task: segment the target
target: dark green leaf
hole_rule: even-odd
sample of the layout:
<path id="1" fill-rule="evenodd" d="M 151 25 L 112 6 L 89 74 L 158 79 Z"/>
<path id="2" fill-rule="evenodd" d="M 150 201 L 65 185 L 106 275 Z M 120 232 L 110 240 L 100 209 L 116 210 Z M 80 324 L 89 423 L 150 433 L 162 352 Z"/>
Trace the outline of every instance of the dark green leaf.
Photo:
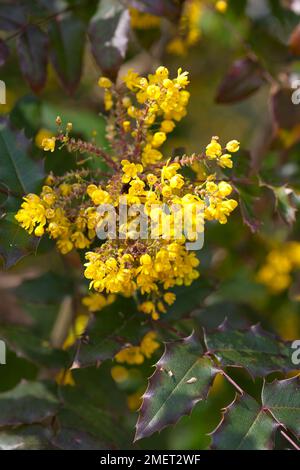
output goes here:
<path id="1" fill-rule="evenodd" d="M 50 57 L 53 63 L 55 69 L 63 85 L 67 92 L 73 93 L 77 87 L 81 77 L 83 56 L 85 41 L 85 25 L 79 18 L 72 14 L 65 14 L 67 15 L 57 17 L 49 26 L 50 48 Z"/>
<path id="2" fill-rule="evenodd" d="M 263 68 L 261 67 L 259 63 L 251 58 L 248 57 L 234 62 L 231 68 L 221 83 L 217 92 L 216 99 L 216 103 L 233 103 L 245 99 L 256 91 L 265 83 L 264 72 Z"/>
<path id="3" fill-rule="evenodd" d="M 51 391 L 47 385 L 41 382 L 22 382 L 12 390 L 0 394 L 0 426 L 7 426 L 37 423 L 42 421 L 54 415 L 58 410 L 59 406 L 59 402 L 53 391 Z"/>
<path id="4" fill-rule="evenodd" d="M 116 78 L 119 68 L 124 60 L 127 48 L 130 25 L 130 18 L 128 10 L 123 7 L 117 0 L 103 0 L 100 4 L 99 10 L 92 19 L 89 28 L 89 36 L 91 43 L 92 52 L 98 65 L 101 69 L 104 75 L 108 76 L 113 79 Z"/>
<path id="5" fill-rule="evenodd" d="M 205 399 L 213 379 L 218 371 L 213 365 L 212 361 L 207 357 L 202 357 L 203 351 L 200 341 L 195 334 L 184 339 L 171 343 L 167 343 L 165 353 L 156 365 L 156 369 L 149 381 L 148 387 L 143 397 L 143 401 L 139 417 L 136 428 L 136 433 L 135 440 L 147 437 L 156 432 L 171 424 L 175 424 L 182 416 L 190 413 L 195 405 L 201 400 Z"/>
<path id="6" fill-rule="evenodd" d="M 40 166 L 32 160 L 28 155 L 29 142 L 25 137 L 24 133 L 13 131 L 6 119 L 0 119 L 0 166 L 1 182 L 6 185 L 10 192 L 19 196 L 19 197 L 30 192 L 34 192 L 37 188 L 41 181 L 43 176 L 43 172 Z"/>
<path id="7" fill-rule="evenodd" d="M 275 422 L 261 407 L 251 396 L 243 396 L 235 399 L 224 411 L 222 420 L 217 429 L 213 434 L 213 447 L 219 450 L 269 450 L 273 448 L 273 436 L 278 426 Z"/>
<path id="8" fill-rule="evenodd" d="M 248 330 L 239 331 L 230 329 L 225 325 L 221 325 L 217 331 L 209 334 L 205 332 L 205 342 L 209 352 L 214 354 L 219 360 L 223 366 L 229 366 L 244 367 L 254 376 L 265 375 L 271 372 L 281 370 L 292 370 L 293 368 L 290 357 L 290 349 L 285 344 L 263 330 L 257 325 L 252 327 Z"/>
<path id="9" fill-rule="evenodd" d="M 17 48 L 21 70 L 24 77 L 28 82 L 33 91 L 36 92 L 40 91 L 44 87 L 46 80 L 46 70 L 48 58 L 48 37 L 41 29 L 34 25 L 29 24 L 17 38 Z"/>
<path id="10" fill-rule="evenodd" d="M 105 444 L 88 433 L 80 430 L 62 427 L 59 431 L 51 440 L 52 444 L 57 448 L 64 450 L 94 450 L 107 449 L 107 446 Z"/>

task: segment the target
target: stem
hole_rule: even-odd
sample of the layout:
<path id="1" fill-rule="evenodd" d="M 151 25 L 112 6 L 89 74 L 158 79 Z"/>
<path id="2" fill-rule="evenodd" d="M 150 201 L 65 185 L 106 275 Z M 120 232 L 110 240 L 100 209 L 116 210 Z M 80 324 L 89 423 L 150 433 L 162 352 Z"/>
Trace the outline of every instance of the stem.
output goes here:
<path id="1" fill-rule="evenodd" d="M 231 383 L 238 392 L 239 393 L 242 395 L 244 395 L 244 392 L 234 380 L 228 375 L 227 374 L 226 372 L 222 371 L 220 371 L 223 376 Z"/>
<path id="2" fill-rule="evenodd" d="M 300 451 L 300 447 L 284 432 L 286 431 L 280 430 L 280 432 L 285 439 L 292 445 L 295 449 L 296 450 Z"/>

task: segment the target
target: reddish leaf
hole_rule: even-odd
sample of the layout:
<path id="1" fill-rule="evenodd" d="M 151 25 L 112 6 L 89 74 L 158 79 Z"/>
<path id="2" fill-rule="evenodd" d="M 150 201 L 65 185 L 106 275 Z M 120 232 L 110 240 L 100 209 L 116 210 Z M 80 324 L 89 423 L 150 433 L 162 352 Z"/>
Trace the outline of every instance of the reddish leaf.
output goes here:
<path id="1" fill-rule="evenodd" d="M 91 21 L 88 32 L 91 43 L 92 52 L 98 65 L 102 69 L 102 73 L 114 80 L 123 61 L 126 53 L 130 28 L 130 18 L 128 10 L 123 7 L 119 2 L 105 0 L 101 3 L 98 11 Z"/>
<path id="2" fill-rule="evenodd" d="M 248 97 L 256 91 L 265 83 L 265 79 L 263 75 L 264 71 L 258 62 L 248 57 L 234 62 L 231 68 L 221 83 L 217 92 L 216 101 L 218 103 L 232 103 L 240 101 Z"/>
<path id="3" fill-rule="evenodd" d="M 46 71 L 48 56 L 48 36 L 35 25 L 28 25 L 17 40 L 17 48 L 21 71 L 25 78 L 28 82 L 33 91 L 38 92 L 44 87 L 46 80 Z"/>

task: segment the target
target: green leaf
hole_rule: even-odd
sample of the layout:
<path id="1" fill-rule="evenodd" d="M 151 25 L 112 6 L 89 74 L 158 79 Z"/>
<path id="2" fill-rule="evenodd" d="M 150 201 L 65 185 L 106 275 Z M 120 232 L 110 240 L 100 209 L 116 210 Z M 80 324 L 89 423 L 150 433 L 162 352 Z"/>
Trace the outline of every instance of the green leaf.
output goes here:
<path id="1" fill-rule="evenodd" d="M 68 93 L 73 93 L 79 84 L 82 70 L 82 65 L 85 41 L 85 24 L 77 17 L 73 14 L 67 14 L 63 16 L 59 16 L 49 24 L 50 50 L 50 58 L 63 86 Z"/>
<path id="2" fill-rule="evenodd" d="M 40 422 L 54 415 L 58 410 L 60 404 L 57 398 L 53 392 L 45 383 L 39 382 L 22 382 L 12 390 L 0 394 L 0 426 L 11 426 L 36 423 Z"/>
<path id="3" fill-rule="evenodd" d="M 213 434 L 213 448 L 220 450 L 271 450 L 273 447 L 273 436 L 278 426 L 275 421 L 270 417 L 252 397 L 245 395 L 235 399 L 224 411 L 221 422 Z"/>
<path id="4" fill-rule="evenodd" d="M 22 32 L 17 38 L 17 49 L 21 71 L 24 77 L 27 81 L 34 92 L 38 92 L 45 86 L 47 74 L 48 50 L 48 37 L 38 26 L 29 23 L 22 31 Z"/>
<path id="5" fill-rule="evenodd" d="M 270 410 L 277 421 L 281 423 L 283 427 L 287 427 L 291 431 L 299 438 L 300 436 L 300 377 L 299 375 L 295 377 L 280 381 L 276 380 L 271 383 L 264 383 L 262 394 L 262 405 Z"/>
<path id="6" fill-rule="evenodd" d="M 90 433 L 86 432 L 80 430 L 62 427 L 59 431 L 51 440 L 52 444 L 57 448 L 63 450 L 101 450 L 109 448 L 100 440 L 94 437 Z"/>
<path id="7" fill-rule="evenodd" d="M 9 56 L 9 49 L 5 41 L 1 39 L 0 40 L 0 67 L 2 67 L 6 62 Z"/>
<path id="8" fill-rule="evenodd" d="M 136 427 L 136 433 L 135 440 L 147 437 L 171 424 L 175 424 L 182 416 L 190 413 L 195 405 L 201 400 L 205 399 L 214 378 L 218 371 L 213 365 L 212 361 L 207 357 L 201 357 L 203 353 L 203 349 L 199 340 L 195 334 L 192 335 L 182 340 L 175 342 L 166 344 L 166 349 L 164 354 L 156 365 L 156 369 L 149 381 L 148 387 L 143 397 L 143 401 Z"/>
<path id="9" fill-rule="evenodd" d="M 91 49 L 97 63 L 102 70 L 103 74 L 115 80 L 119 69 L 125 57 L 127 47 L 130 28 L 130 16 L 128 10 L 121 5 L 121 3 L 115 0 L 102 0 L 98 11 L 91 20 L 88 33 L 91 43 Z"/>
<path id="10" fill-rule="evenodd" d="M 273 192 L 275 200 L 275 210 L 279 215 L 283 221 L 289 225 L 291 225 L 296 221 L 296 217 L 297 209 L 295 204 L 296 200 L 296 196 L 294 190 L 286 186 L 275 187 L 273 186 L 267 186 Z"/>
<path id="11" fill-rule="evenodd" d="M 216 332 L 209 334 L 205 332 L 205 341 L 208 351 L 216 356 L 220 362 L 222 366 L 229 366 L 244 367 L 254 376 L 265 375 L 274 371 L 292 370 L 293 368 L 290 357 L 290 350 L 287 345 L 263 330 L 257 325 L 252 327 L 248 330 L 237 331 L 229 329 L 226 325 L 221 325 Z"/>
<path id="12" fill-rule="evenodd" d="M 15 5 L 8 1 L 6 2 L 1 2 L 0 9 L 0 30 L 9 31 L 13 31 L 21 28 L 26 23 L 26 19 L 24 6 L 15 4 Z"/>
<path id="13" fill-rule="evenodd" d="M 20 197 L 24 194 L 35 191 L 42 180 L 43 174 L 41 167 L 28 156 L 29 142 L 26 138 L 23 132 L 17 132 L 12 129 L 7 119 L 0 119 L 0 165 L 1 183 L 6 185 L 8 190 Z"/>
<path id="14" fill-rule="evenodd" d="M 85 333 L 78 343 L 76 356 L 74 362 L 73 367 L 85 367 L 91 365 L 98 364 L 104 360 L 113 358 L 115 354 L 125 347 L 131 344 L 138 344 L 142 336 L 145 332 L 145 328 L 142 324 L 143 317 L 137 310 L 134 302 L 127 299 L 119 299 L 113 304 L 105 308 L 91 320 Z"/>

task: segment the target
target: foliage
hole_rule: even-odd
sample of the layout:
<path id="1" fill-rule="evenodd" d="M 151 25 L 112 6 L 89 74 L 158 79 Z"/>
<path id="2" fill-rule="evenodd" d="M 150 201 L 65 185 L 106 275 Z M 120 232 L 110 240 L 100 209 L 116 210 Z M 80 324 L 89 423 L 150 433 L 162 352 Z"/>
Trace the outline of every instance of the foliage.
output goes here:
<path id="1" fill-rule="evenodd" d="M 299 355 L 293 341 L 300 338 L 299 268 L 300 254 L 298 213 L 300 188 L 299 154 L 299 13 L 293 2 L 273 0 L 263 2 L 199 0 L 115 0 L 13 1 L 0 2 L 0 75 L 6 85 L 6 104 L 0 104 L 0 255 L 4 266 L 1 272 L 0 339 L 6 343 L 6 365 L 0 364 L 0 449 L 241 449 L 245 450 L 300 449 Z M 120 195 L 131 208 L 137 203 L 151 202 L 201 205 L 203 217 L 190 216 L 191 229 L 199 219 L 205 236 L 202 250 L 188 250 L 185 243 L 195 241 L 191 232 L 175 240 L 176 215 L 162 211 L 155 240 L 136 240 L 135 213 L 120 230 L 128 229 L 125 239 L 100 241 L 96 233 L 102 220 L 96 207 L 107 202 L 118 208 Z M 171 232 L 165 235 L 162 220 L 171 220 Z"/>

